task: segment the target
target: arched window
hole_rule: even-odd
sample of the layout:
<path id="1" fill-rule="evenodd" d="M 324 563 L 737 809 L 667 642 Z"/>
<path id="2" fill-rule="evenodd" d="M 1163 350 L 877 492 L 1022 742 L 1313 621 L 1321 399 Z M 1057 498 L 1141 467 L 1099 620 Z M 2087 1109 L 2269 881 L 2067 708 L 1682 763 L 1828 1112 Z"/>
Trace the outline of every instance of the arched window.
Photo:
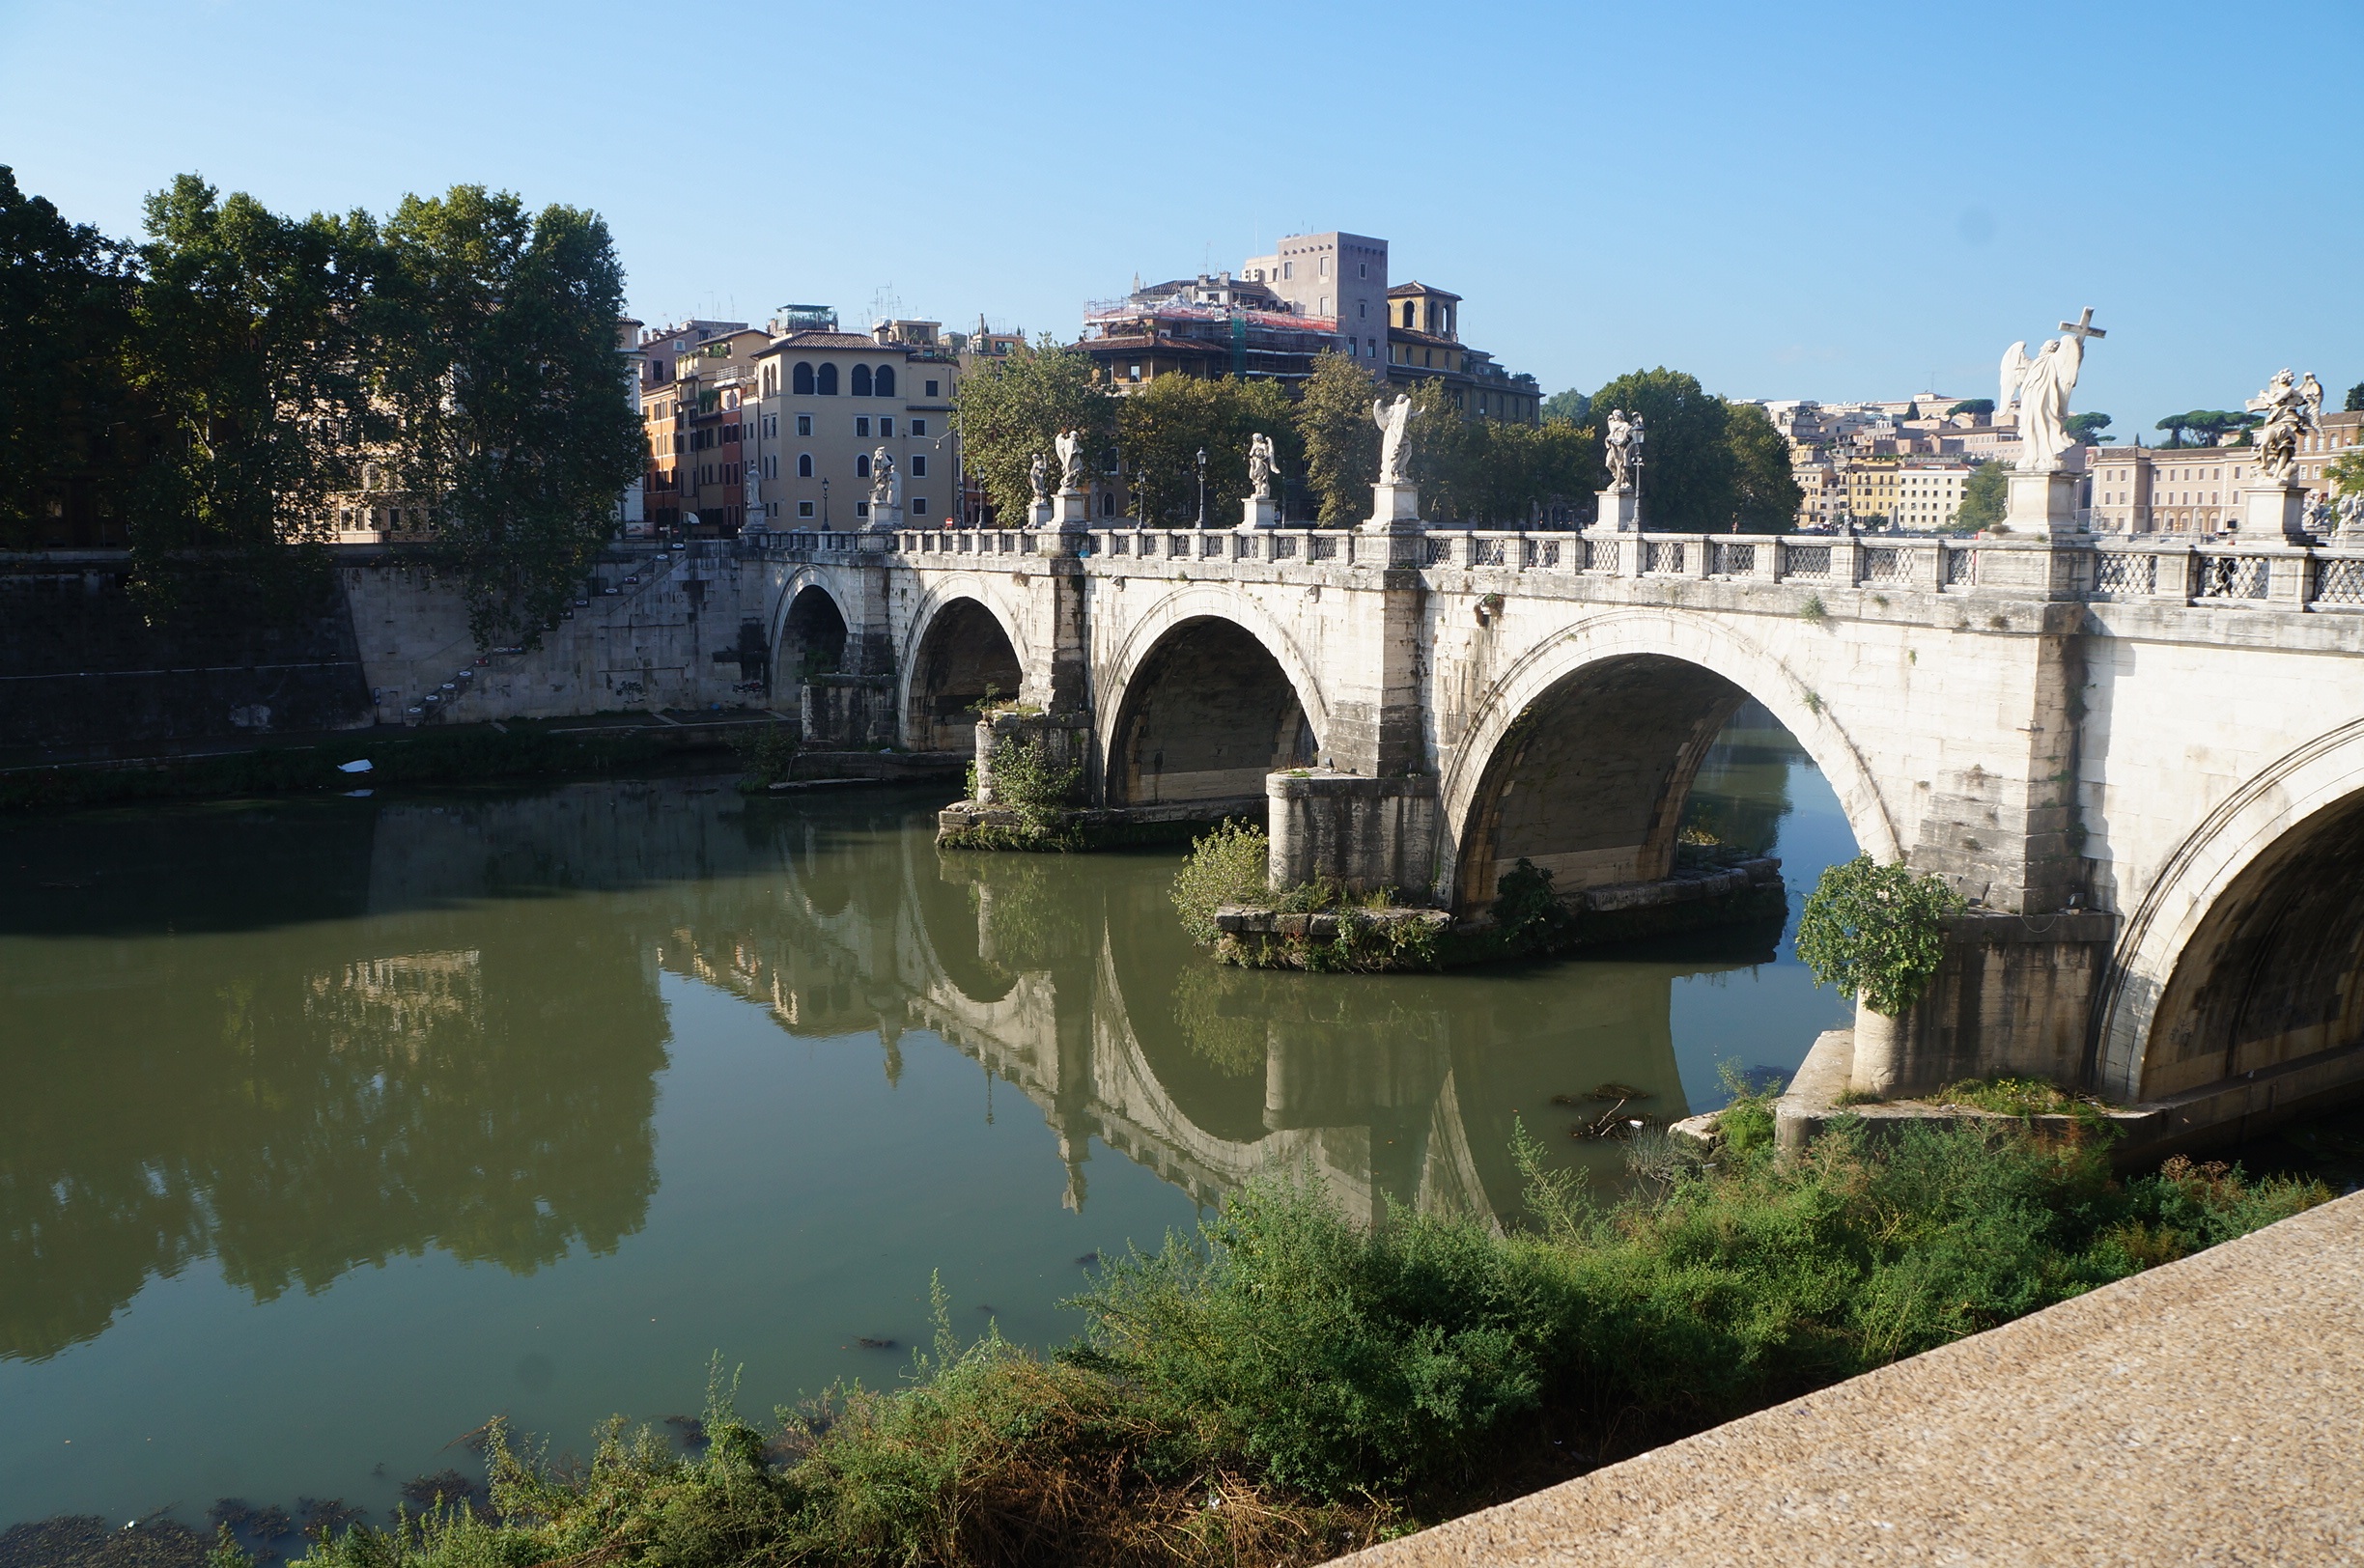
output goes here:
<path id="1" fill-rule="evenodd" d="M 872 375 L 868 366 L 858 364 L 851 369 L 849 392 L 851 396 L 867 397 L 872 395 Z"/>
<path id="2" fill-rule="evenodd" d="M 893 367 L 881 365 L 877 370 L 875 376 L 875 387 L 876 395 L 882 397 L 891 397 L 895 395 L 896 378 Z"/>
<path id="3" fill-rule="evenodd" d="M 798 362 L 793 368 L 791 384 L 793 396 L 814 396 L 815 382 L 813 367 L 809 362 Z"/>
<path id="4" fill-rule="evenodd" d="M 798 461 L 798 478 L 809 478 L 813 476 L 813 460 L 811 454 L 800 454 Z"/>
<path id="5" fill-rule="evenodd" d="M 824 363 L 818 368 L 815 389 L 816 395 L 834 396 L 838 391 L 838 378 L 836 366 L 832 363 Z"/>
<path id="6" fill-rule="evenodd" d="M 871 472 L 871 459 L 868 454 L 858 455 L 856 462 L 856 471 L 858 477 L 869 477 Z"/>

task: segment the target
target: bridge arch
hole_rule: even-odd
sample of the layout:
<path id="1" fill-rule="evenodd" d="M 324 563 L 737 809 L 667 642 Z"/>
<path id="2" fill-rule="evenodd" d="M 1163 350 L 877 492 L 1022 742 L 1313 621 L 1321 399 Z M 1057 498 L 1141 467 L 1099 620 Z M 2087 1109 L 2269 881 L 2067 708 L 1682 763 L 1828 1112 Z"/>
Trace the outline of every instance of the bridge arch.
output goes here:
<path id="1" fill-rule="evenodd" d="M 1142 804 L 1262 796 L 1269 771 L 1316 761 L 1330 735 L 1330 718 L 1319 684 L 1292 639 L 1249 599 L 1207 585 L 1174 592 L 1131 625 L 1108 663 L 1097 705 L 1109 716 L 1099 739 L 1106 798 L 1109 804 Z"/>
<path id="2" fill-rule="evenodd" d="M 2169 1096 L 2364 1040 L 2364 719 L 2326 733 L 2273 761 L 2222 801 L 2170 855 L 2122 930 L 2097 1011 L 2095 1083 L 2105 1094 L 2127 1101 Z"/>
<path id="3" fill-rule="evenodd" d="M 1026 686 L 1026 672 L 1033 664 L 1020 629 L 982 580 L 964 573 L 932 584 L 914 614 L 905 656 L 898 660 L 906 742 L 915 749 L 959 750 L 972 745 L 976 706 L 989 695 L 1017 699 Z"/>
<path id="4" fill-rule="evenodd" d="M 843 668 L 849 633 L 848 622 L 838 602 L 829 587 L 802 574 L 782 594 L 779 619 L 771 640 L 775 679 L 793 685 L 814 674 L 834 672 Z"/>
<path id="5" fill-rule="evenodd" d="M 1655 607 L 1609 610 L 1542 640 L 1506 669 L 1479 705 L 1440 781 L 1438 891 L 1458 909 L 1483 907 L 1503 870 L 1522 856 L 1554 873 L 1561 889 L 1666 876 L 1689 786 L 1717 733 L 1744 700 L 1754 696 L 1790 732 L 1831 783 L 1859 848 L 1884 861 L 1900 856 L 1900 841 L 1872 771 L 1836 715 L 1774 652 L 1707 617 Z"/>

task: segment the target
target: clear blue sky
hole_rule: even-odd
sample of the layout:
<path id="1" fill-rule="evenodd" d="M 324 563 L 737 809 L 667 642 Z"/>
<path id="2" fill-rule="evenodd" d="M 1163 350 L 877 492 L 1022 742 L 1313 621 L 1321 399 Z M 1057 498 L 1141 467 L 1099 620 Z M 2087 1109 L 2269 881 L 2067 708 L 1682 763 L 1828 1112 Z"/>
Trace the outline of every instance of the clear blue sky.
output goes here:
<path id="1" fill-rule="evenodd" d="M 1900 397 L 1928 387 L 1989 397 L 2001 350 L 2091 304 L 2112 335 L 2091 352 L 2076 406 L 2117 414 L 2119 434 L 2183 407 L 2235 406 L 2283 365 L 2319 372 L 2336 398 L 2364 378 L 2363 4 L 1728 5 L 1301 5 L 1144 9 L 1054 4 L 609 5 L 123 0 L 103 6 L 0 0 L 0 160 L 76 218 L 130 235 L 144 195 L 187 169 L 283 210 L 388 208 L 405 192 L 477 182 L 604 212 L 629 272 L 635 315 L 761 318 L 782 301 L 833 303 L 853 324 L 886 295 L 907 315 L 1075 334 L 1083 299 L 1244 258 L 1283 232 L 1342 227 L 1390 238 L 1393 271 L 1464 294 L 1464 336 L 1554 390 L 1665 362 L 1731 396 Z"/>

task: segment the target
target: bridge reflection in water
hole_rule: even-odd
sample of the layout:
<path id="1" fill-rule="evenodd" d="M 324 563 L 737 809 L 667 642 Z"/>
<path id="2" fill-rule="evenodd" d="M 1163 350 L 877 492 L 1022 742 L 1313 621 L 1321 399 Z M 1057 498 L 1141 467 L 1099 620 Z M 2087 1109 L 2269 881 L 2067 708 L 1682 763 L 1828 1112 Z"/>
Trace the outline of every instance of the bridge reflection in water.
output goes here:
<path id="1" fill-rule="evenodd" d="M 1184 939 L 1168 897 L 1175 854 L 1071 857 L 939 854 L 928 791 L 748 801 L 709 780 L 671 780 L 408 799 L 329 799 L 114 811 L 0 824 L 0 1401 L 19 1415 L 0 1436 L 0 1524 L 70 1506 L 130 1517 L 178 1496 L 375 1496 L 495 1408 L 570 1442 L 606 1412 L 681 1409 L 710 1350 L 751 1358 L 757 1407 L 857 1370 L 855 1334 L 920 1332 L 930 1270 L 1025 1339 L 1056 1338 L 1083 1247 L 1147 1244 L 1187 1209 L 1145 1169 L 1204 1206 L 1259 1170 L 1308 1168 L 1360 1217 L 1393 1204 L 1488 1216 L 1519 1203 L 1509 1143 L 1522 1122 L 1557 1159 L 1617 1179 L 1622 1152 L 1564 1135 L 1605 1080 L 1645 1089 L 1652 1115 L 1679 1115 L 1714 1087 L 1714 1059 L 1788 1063 L 1845 1010 L 1755 931 L 1662 951 L 1415 978 L 1266 974 L 1219 968 Z M 1852 846 L 1824 786 L 1793 754 L 1738 737 L 1701 775 L 1694 825 L 1727 842 L 1789 854 L 1793 888 Z M 974 1103 L 954 1050 L 984 1068 Z"/>

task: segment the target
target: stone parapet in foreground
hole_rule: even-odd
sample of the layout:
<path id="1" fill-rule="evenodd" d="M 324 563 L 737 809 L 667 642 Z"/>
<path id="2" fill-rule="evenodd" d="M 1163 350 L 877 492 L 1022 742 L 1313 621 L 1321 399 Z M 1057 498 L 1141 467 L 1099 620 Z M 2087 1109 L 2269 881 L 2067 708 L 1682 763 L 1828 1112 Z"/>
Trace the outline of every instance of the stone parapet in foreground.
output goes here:
<path id="1" fill-rule="evenodd" d="M 1777 1564 L 1787 1568 L 1846 1563 L 2140 1564 L 2187 1562 L 2324 1564 L 2364 1559 L 2364 1197 L 2359 1193 L 2020 1320 L 1476 1515 L 1341 1559 L 1362 1568 L 1459 1568 L 1464 1565 Z"/>

